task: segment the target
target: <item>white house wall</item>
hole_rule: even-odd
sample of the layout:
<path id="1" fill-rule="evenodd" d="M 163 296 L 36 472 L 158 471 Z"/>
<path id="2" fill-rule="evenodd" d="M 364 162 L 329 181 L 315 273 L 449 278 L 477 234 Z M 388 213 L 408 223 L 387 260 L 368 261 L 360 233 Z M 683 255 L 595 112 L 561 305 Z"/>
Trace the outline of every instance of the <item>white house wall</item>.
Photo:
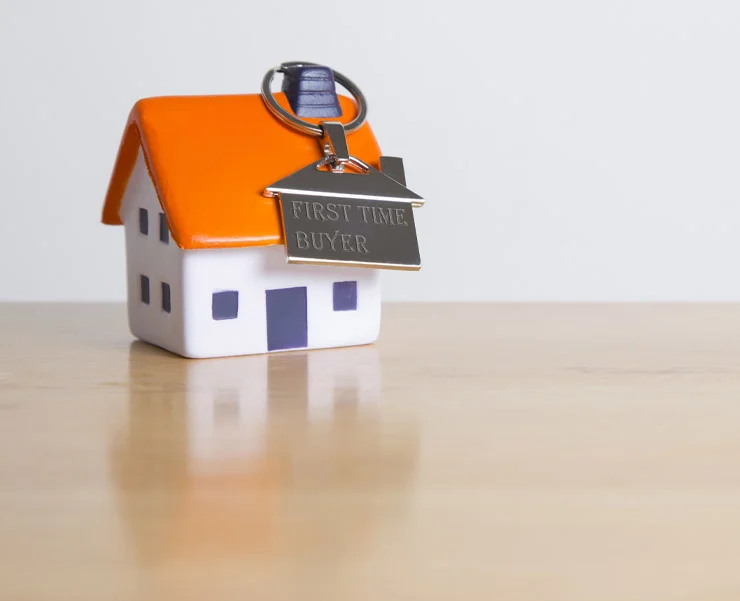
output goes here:
<path id="1" fill-rule="evenodd" d="M 183 339 L 182 294 L 182 260 L 183 252 L 171 238 L 168 245 L 160 241 L 159 230 L 159 215 L 162 209 L 147 170 L 143 155 L 140 151 L 121 204 L 120 215 L 125 228 L 127 267 L 128 312 L 130 328 L 134 336 L 177 353 L 181 352 Z M 146 275 L 150 281 L 150 305 L 142 304 L 140 293 L 140 275 Z M 167 313 L 162 309 L 161 282 L 169 283 L 171 292 L 171 312 Z M 145 236 L 139 232 L 139 208 L 144 208 L 148 211 L 149 233 Z"/>
<path id="2" fill-rule="evenodd" d="M 134 336 L 184 356 L 200 358 L 262 353 L 267 352 L 266 290 L 306 286 L 307 290 L 308 349 L 357 345 L 375 342 L 380 326 L 380 284 L 378 271 L 373 269 L 285 264 L 285 248 L 281 245 L 245 248 L 181 250 L 171 238 L 169 244 L 161 243 L 159 235 L 159 214 L 162 210 L 140 151 L 121 205 L 121 216 L 126 232 L 128 307 L 130 328 Z M 213 292 L 238 291 L 238 318 L 214 320 L 212 316 Z M 357 310 L 333 311 L 333 283 L 341 281 L 357 281 Z M 142 304 L 140 296 L 140 275 L 146 275 L 150 281 L 150 304 Z M 161 282 L 169 283 L 171 292 L 171 313 L 162 310 Z M 149 233 L 145 236 L 139 232 L 139 208 L 144 208 L 148 211 Z"/>
<path id="3" fill-rule="evenodd" d="M 184 349 L 186 356 L 201 357 L 263 353 L 268 351 L 267 341 L 266 290 L 307 286 L 308 349 L 364 344 L 377 340 L 380 322 L 380 288 L 378 272 L 374 269 L 329 267 L 285 264 L 285 248 L 281 245 L 232 249 L 184 250 L 183 267 L 184 293 L 187 303 L 185 308 Z M 238 318 L 215 322 L 211 316 L 213 292 L 237 290 L 239 294 Z M 342 281 L 357 281 L 357 309 L 353 311 L 333 311 L 333 283 Z"/>

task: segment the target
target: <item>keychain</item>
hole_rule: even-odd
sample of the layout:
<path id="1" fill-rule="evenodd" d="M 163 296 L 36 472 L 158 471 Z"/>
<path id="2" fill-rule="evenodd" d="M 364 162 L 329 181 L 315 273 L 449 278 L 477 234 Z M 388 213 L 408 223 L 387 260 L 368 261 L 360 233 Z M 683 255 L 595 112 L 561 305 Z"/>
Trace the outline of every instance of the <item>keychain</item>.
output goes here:
<path id="1" fill-rule="evenodd" d="M 107 192 L 102 222 L 125 227 L 129 327 L 135 337 L 189 358 L 201 358 L 370 344 L 379 336 L 381 312 L 380 269 L 419 270 L 421 263 L 413 209 L 422 205 L 422 198 L 407 188 L 402 159 L 383 155 L 366 119 L 368 105 L 360 89 L 345 76 L 319 64 L 291 62 L 267 71 L 258 94 L 154 97 L 138 101 L 130 113 Z M 282 91 L 273 95 L 270 87 L 276 72 L 283 75 Z M 353 99 L 336 95 L 335 81 L 346 88 Z"/>
<path id="2" fill-rule="evenodd" d="M 324 121 L 316 125 L 292 115 L 276 101 L 271 91 L 271 83 L 275 74 L 294 67 L 318 66 L 311 63 L 286 63 L 268 71 L 263 80 L 261 92 L 266 105 L 274 115 L 288 125 L 307 135 L 315 136 L 324 153 L 323 158 L 268 186 L 265 195 L 276 196 L 280 199 L 283 230 L 289 263 L 320 264 L 414 270 L 420 269 L 421 263 L 412 208 L 423 205 L 423 199 L 406 187 L 402 158 L 381 156 L 379 160 L 380 171 L 375 169 L 350 153 L 347 135 L 357 130 L 364 124 L 367 114 L 367 101 L 358 87 L 341 73 L 333 71 L 334 79 L 351 93 L 357 104 L 357 116 L 346 125 L 336 121 Z"/>

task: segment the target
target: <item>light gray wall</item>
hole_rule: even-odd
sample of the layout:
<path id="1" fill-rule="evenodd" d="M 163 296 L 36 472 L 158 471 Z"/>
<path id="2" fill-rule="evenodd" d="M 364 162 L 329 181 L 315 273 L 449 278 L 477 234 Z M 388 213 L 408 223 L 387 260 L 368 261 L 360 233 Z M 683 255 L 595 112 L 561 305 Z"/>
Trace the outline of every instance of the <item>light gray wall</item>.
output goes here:
<path id="1" fill-rule="evenodd" d="M 123 300 L 125 281 L 123 231 L 98 224 L 102 201 L 127 113 L 137 98 L 153 95 L 255 93 L 265 69 L 282 61 L 301 59 L 327 63 L 359 82 L 370 101 L 370 120 L 385 152 L 405 157 L 409 186 L 427 198 L 427 206 L 417 211 L 425 269 L 419 274 L 386 273 L 387 298 L 417 300 L 646 300 L 740 299 L 740 4 L 735 0 L 639 0 L 612 2 L 589 0 L 529 0 L 482 2 L 323 1 L 319 11 L 308 1 L 255 2 L 244 0 L 0 0 L 0 300 Z"/>

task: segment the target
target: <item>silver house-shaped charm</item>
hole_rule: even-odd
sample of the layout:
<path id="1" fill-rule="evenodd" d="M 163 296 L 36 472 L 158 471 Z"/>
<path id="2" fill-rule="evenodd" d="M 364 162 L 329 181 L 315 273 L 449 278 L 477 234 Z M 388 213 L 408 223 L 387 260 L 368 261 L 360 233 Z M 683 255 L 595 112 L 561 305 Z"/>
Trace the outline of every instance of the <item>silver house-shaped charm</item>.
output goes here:
<path id="1" fill-rule="evenodd" d="M 413 270 L 421 268 L 420 256 L 412 207 L 423 204 L 422 198 L 385 173 L 363 164 L 358 165 L 366 172 L 354 173 L 344 169 L 340 172 L 321 169 L 328 164 L 325 158 L 267 187 L 266 194 L 279 196 L 288 263 L 323 264 Z M 403 167 L 400 159 L 393 157 L 381 157 L 381 169 L 386 168 L 403 182 Z"/>

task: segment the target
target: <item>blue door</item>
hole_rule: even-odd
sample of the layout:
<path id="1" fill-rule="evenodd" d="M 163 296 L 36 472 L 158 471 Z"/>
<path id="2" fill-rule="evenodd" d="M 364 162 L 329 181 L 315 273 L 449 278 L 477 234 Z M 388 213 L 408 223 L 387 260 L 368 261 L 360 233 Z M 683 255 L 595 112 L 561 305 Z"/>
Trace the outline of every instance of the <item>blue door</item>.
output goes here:
<path id="1" fill-rule="evenodd" d="M 290 288 L 271 290 L 266 290 L 267 339 L 269 351 L 302 348 L 307 347 L 307 287 Z"/>

